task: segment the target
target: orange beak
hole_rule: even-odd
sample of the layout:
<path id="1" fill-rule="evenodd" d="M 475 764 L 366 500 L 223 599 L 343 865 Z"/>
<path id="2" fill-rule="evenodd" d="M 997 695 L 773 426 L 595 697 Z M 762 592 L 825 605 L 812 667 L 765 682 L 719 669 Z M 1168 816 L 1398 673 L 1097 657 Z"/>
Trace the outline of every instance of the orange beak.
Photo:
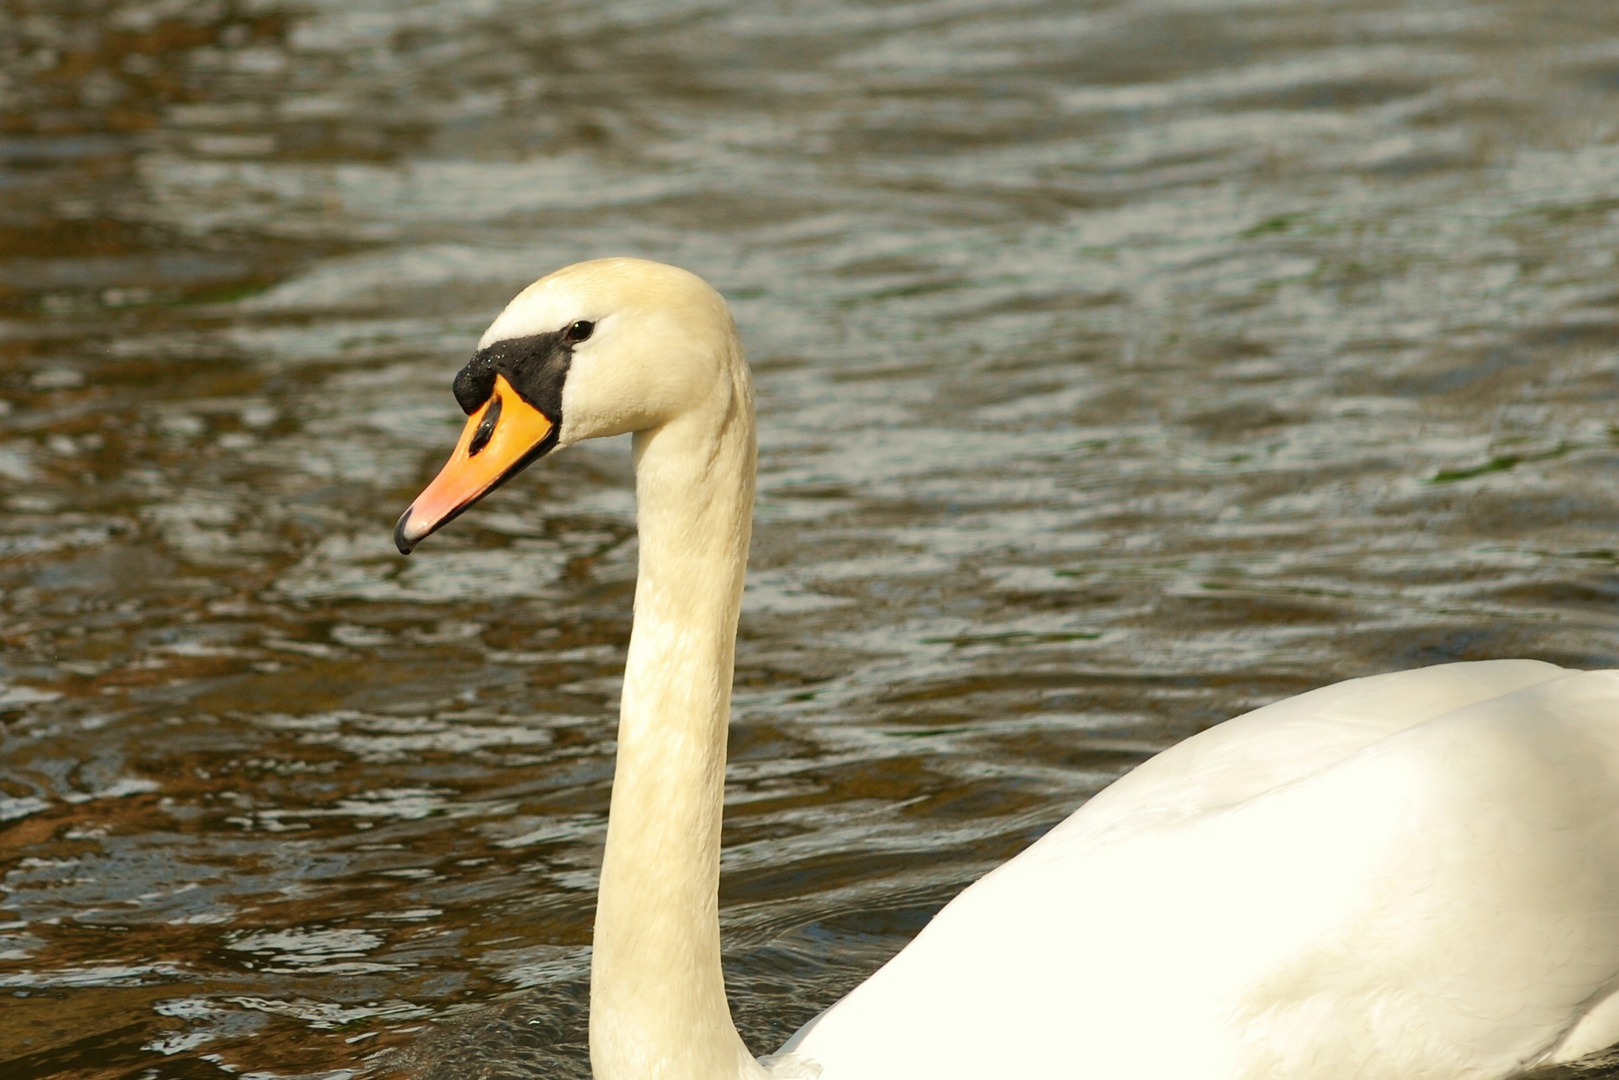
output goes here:
<path id="1" fill-rule="evenodd" d="M 408 555 L 415 545 L 548 451 L 555 443 L 556 423 L 518 395 L 503 375 L 496 375 L 492 397 L 470 417 L 450 459 L 399 520 L 393 536 L 400 552 Z"/>

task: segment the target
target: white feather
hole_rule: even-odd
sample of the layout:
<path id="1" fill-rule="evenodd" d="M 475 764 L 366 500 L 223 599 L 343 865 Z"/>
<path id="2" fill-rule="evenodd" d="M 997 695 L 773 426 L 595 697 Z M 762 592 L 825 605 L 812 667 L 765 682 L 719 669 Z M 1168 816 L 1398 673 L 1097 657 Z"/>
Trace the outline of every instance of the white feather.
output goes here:
<path id="1" fill-rule="evenodd" d="M 766 1060 L 773 1075 L 829 1080 L 927 1080 L 1076 1077 L 1145 1080 L 1492 1078 L 1603 1048 L 1619 1038 L 1619 672 L 1571 672 L 1531 660 L 1447 665 L 1345 682 L 1260 709 L 1187 740 L 1118 781 L 1025 852 L 960 894 L 893 960 Z M 595 320 L 597 334 L 577 348 L 564 390 L 562 443 L 634 430 L 642 558 L 593 960 L 592 1060 L 599 1080 L 718 1080 L 766 1075 L 735 1035 L 720 979 L 717 901 L 719 819 L 734 637 L 754 491 L 752 390 L 730 315 L 716 293 L 687 272 L 622 258 L 572 266 L 529 287 L 496 319 L 483 344 Z"/>

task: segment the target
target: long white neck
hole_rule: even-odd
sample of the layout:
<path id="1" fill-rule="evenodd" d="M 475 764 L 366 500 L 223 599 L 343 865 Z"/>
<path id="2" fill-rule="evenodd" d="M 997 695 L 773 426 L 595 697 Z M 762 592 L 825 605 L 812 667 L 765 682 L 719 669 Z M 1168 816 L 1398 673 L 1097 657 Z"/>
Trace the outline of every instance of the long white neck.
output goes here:
<path id="1" fill-rule="evenodd" d="M 739 353 L 723 372 L 709 403 L 635 439 L 640 560 L 619 730 L 616 767 L 595 927 L 590 1014 L 591 1059 L 596 1080 L 729 1080 L 766 1075 L 749 1055 L 731 1019 L 722 976 L 718 913 L 719 846 L 735 640 L 751 526 L 756 454 L 751 385 Z"/>

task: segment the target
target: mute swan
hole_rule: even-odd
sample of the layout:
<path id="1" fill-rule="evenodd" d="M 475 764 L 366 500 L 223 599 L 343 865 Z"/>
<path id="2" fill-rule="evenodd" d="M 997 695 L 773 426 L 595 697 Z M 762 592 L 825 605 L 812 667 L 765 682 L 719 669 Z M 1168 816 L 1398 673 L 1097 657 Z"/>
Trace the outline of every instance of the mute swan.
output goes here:
<path id="1" fill-rule="evenodd" d="M 695 275 L 633 258 L 575 264 L 529 285 L 494 321 L 453 387 L 470 419 L 448 463 L 399 520 L 395 540 L 403 553 L 542 454 L 589 438 L 633 432 L 641 558 L 592 957 L 590 1055 L 597 1080 L 720 1080 L 790 1075 L 835 1080 L 922 1080 L 1075 1077 L 1148 1080 L 1489 1078 L 1579 1057 L 1619 1041 L 1619 671 L 1577 672 L 1530 660 L 1462 663 L 1356 679 L 1265 707 L 1188 739 L 1117 781 L 1023 853 L 962 892 L 891 962 L 760 1062 L 736 1034 L 724 993 L 717 911 L 720 823 L 733 658 L 755 487 L 754 407 L 749 373 L 726 302 Z"/>

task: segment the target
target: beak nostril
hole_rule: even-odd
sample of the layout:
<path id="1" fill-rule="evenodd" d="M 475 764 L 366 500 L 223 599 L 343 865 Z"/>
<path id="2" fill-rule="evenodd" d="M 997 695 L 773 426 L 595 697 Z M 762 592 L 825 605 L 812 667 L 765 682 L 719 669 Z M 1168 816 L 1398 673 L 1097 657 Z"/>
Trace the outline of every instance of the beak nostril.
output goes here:
<path id="1" fill-rule="evenodd" d="M 485 448 L 491 439 L 500 416 L 502 408 L 502 399 L 497 395 L 486 412 L 468 445 L 468 457 L 475 456 Z"/>
<path id="2" fill-rule="evenodd" d="M 558 439 L 558 424 L 519 395 L 503 377 L 497 374 L 492 392 L 476 403 L 448 461 L 417 498 L 396 530 L 396 543 L 404 553 L 556 446 Z"/>

